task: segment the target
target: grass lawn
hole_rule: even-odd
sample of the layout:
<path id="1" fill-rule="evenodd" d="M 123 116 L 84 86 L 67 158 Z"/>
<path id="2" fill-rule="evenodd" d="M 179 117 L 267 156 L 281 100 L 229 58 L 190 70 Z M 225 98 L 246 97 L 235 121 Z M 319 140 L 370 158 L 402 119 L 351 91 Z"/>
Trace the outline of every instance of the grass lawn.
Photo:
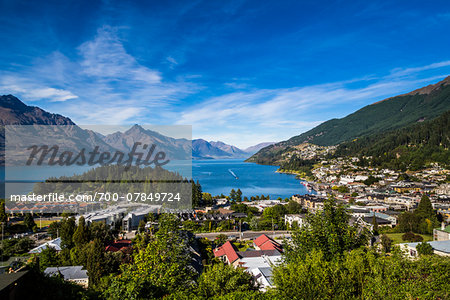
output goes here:
<path id="1" fill-rule="evenodd" d="M 48 226 L 52 223 L 58 220 L 45 220 L 39 221 L 39 220 L 37 217 L 35 220 L 36 225 L 40 228 Z"/>
<path id="2" fill-rule="evenodd" d="M 34 220 L 36 224 L 38 227 L 39 228 L 45 227 L 50 225 L 52 223 L 56 221 L 59 221 L 57 220 L 42 220 L 41 222 L 37 216 Z M 13 224 L 18 224 L 22 225 L 23 223 L 23 221 L 20 221 Z"/>
<path id="3" fill-rule="evenodd" d="M 386 233 L 387 236 L 393 240 L 393 244 L 406 243 L 408 242 L 402 240 L 402 235 L 405 233 Z M 423 241 L 432 241 L 433 239 L 432 235 L 418 234 L 423 237 Z"/>
<path id="4" fill-rule="evenodd" d="M 238 248 L 238 251 L 245 251 L 252 246 L 252 241 L 244 241 L 240 242 L 236 242 L 232 243 Z"/>

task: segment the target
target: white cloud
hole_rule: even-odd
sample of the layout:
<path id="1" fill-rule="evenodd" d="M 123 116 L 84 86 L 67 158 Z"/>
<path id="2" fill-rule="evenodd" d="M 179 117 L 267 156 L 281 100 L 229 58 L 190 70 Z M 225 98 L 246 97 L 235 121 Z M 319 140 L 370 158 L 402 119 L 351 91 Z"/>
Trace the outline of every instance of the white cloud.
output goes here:
<path id="1" fill-rule="evenodd" d="M 202 74 L 182 74 L 171 81 L 166 80 L 160 71 L 145 65 L 127 51 L 115 28 L 105 26 L 100 28 L 92 39 L 81 44 L 77 49 L 76 55 L 69 57 L 57 51 L 36 61 L 31 67 L 20 68 L 20 72 L 0 71 L 0 93 L 13 93 L 27 101 L 42 101 L 37 104 L 44 108 L 70 117 L 78 124 L 171 123 L 193 125 L 194 136 L 223 141 L 245 147 L 265 141 L 280 141 L 305 131 L 332 117 L 342 117 L 357 108 L 385 98 L 409 91 L 442 78 L 450 65 L 449 60 L 411 68 L 395 68 L 386 76 L 370 75 L 355 79 L 316 85 L 274 89 L 261 89 L 251 88 L 252 80 L 232 78 L 222 85 L 232 88 L 233 92 L 212 97 L 191 104 L 183 99 L 201 89 Z M 171 67 L 184 62 L 178 55 L 164 58 Z"/>
<path id="2" fill-rule="evenodd" d="M 391 75 L 387 77 L 391 78 L 406 76 L 424 71 L 442 68 L 445 67 L 450 66 L 450 59 L 449 61 L 445 61 L 434 63 L 427 65 L 418 67 L 408 68 L 396 68 L 391 71 Z"/>
<path id="3" fill-rule="evenodd" d="M 326 120 L 335 117 L 342 117 L 354 110 L 338 109 L 347 107 L 351 104 L 361 103 L 355 107 L 360 107 L 388 97 L 404 93 L 441 79 L 448 75 L 441 71 L 439 75 L 418 78 L 421 72 L 450 66 L 450 61 L 446 61 L 415 68 L 393 70 L 390 74 L 383 77 L 368 76 L 363 78 L 310 86 L 289 88 L 290 89 L 256 89 L 249 91 L 239 91 L 208 99 L 182 112 L 177 124 L 188 124 L 193 125 L 195 136 L 214 136 L 218 139 L 244 147 L 263 141 L 280 141 L 308 130 L 322 123 L 316 119 Z M 252 130 L 247 132 L 244 128 Z"/>
<path id="4" fill-rule="evenodd" d="M 170 112 L 171 106 L 187 95 L 197 91 L 200 87 L 184 80 L 167 82 L 159 71 L 143 65 L 134 57 L 127 52 L 115 28 L 105 26 L 98 29 L 96 36 L 80 45 L 76 56 L 70 58 L 60 52 L 55 52 L 46 57 L 37 59 L 33 65 L 27 68 L 22 68 L 20 72 L 0 71 L 0 89 L 2 93 L 12 93 L 27 101 L 42 101 L 38 104 L 46 109 L 70 116 L 77 123 L 94 123 L 105 122 L 109 124 L 126 121 L 148 123 L 160 122 L 161 117 Z M 61 101 L 66 101 L 63 106 L 57 104 Z M 73 104 L 69 100 L 77 99 Z"/>
<path id="5" fill-rule="evenodd" d="M 59 89 L 38 84 L 30 80 L 23 78 L 12 76 L 7 76 L 7 75 L 0 78 L 0 90 L 6 91 L 12 94 L 20 94 L 24 100 L 31 101 L 42 99 L 46 99 L 52 102 L 63 102 L 72 99 L 78 98 L 78 96 L 67 90 L 63 89 Z"/>
<path id="6" fill-rule="evenodd" d="M 171 56 L 169 56 L 165 59 L 169 62 L 170 68 L 172 68 L 172 70 L 175 66 L 179 64 L 177 60 Z"/>
<path id="7" fill-rule="evenodd" d="M 159 72 L 140 65 L 135 58 L 127 53 L 122 43 L 116 34 L 115 29 L 108 26 L 99 29 L 94 40 L 83 43 L 79 48 L 80 54 L 83 58 L 80 64 L 83 73 L 87 75 L 98 79 L 115 80 L 131 80 L 142 81 L 151 84 L 160 83 L 162 79 Z"/>

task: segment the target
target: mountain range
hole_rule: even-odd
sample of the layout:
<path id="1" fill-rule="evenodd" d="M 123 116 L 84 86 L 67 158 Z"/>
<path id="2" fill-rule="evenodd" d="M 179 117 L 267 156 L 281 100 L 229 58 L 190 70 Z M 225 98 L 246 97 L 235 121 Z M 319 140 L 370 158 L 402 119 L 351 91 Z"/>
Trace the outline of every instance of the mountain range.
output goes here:
<path id="1" fill-rule="evenodd" d="M 145 129 L 141 126 L 135 125 L 123 132 L 118 131 L 114 133 L 105 135 L 89 130 L 83 129 L 76 125 L 71 119 L 58 114 L 50 113 L 38 107 L 28 106 L 13 95 L 0 96 L 0 125 L 65 125 L 56 127 L 55 132 L 49 132 L 48 137 L 64 137 L 65 150 L 80 150 L 81 148 L 92 149 L 96 146 L 100 146 L 100 150 L 112 152 L 118 150 L 126 153 L 130 151 L 135 142 L 139 141 L 143 144 L 156 144 L 162 150 L 172 159 L 212 159 L 247 158 L 269 143 L 264 143 L 253 146 L 243 150 L 231 145 L 226 144 L 220 141 L 213 141 L 209 142 L 201 139 L 187 140 L 189 139 L 177 139 L 165 136 L 157 132 L 151 130 Z M 36 133 L 33 135 L 27 133 L 27 142 L 40 143 L 44 142 L 41 134 Z M 17 129 L 16 136 L 13 134 L 9 135 L 16 139 L 24 138 L 24 132 L 19 132 L 21 129 Z M 0 147 L 4 150 L 4 131 L 0 130 Z"/>
<path id="2" fill-rule="evenodd" d="M 336 145 L 359 138 L 372 135 L 380 134 L 394 130 L 404 128 L 427 120 L 431 120 L 450 110 L 450 76 L 439 82 L 408 93 L 373 103 L 364 107 L 359 110 L 340 119 L 332 119 L 325 122 L 308 131 L 284 141 L 265 147 L 248 159 L 248 161 L 266 164 L 280 164 L 283 154 L 289 151 L 290 147 L 299 145 L 306 142 L 322 146 L 327 146 Z"/>

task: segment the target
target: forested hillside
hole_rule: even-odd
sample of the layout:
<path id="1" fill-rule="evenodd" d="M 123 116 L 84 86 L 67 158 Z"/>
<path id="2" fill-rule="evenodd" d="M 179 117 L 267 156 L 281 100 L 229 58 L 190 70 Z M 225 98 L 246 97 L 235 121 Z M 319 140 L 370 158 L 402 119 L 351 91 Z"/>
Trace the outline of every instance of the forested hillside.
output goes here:
<path id="1" fill-rule="evenodd" d="M 257 153 L 251 157 L 248 161 L 265 164 L 279 164 L 281 156 L 285 152 L 289 151 L 289 147 L 301 144 L 307 142 L 323 146 L 335 145 L 358 138 L 374 134 L 378 134 L 412 125 L 435 118 L 450 109 L 450 77 L 448 77 L 440 82 L 414 91 L 407 94 L 394 97 L 366 106 L 359 110 L 341 119 L 334 119 L 327 121 L 312 129 L 302 134 L 287 140 L 262 149 Z"/>
<path id="2" fill-rule="evenodd" d="M 369 135 L 340 145 L 335 152 L 335 157 L 344 156 L 360 156 L 363 164 L 368 163 L 374 166 L 395 169 L 404 169 L 417 170 L 423 167 L 426 163 L 433 162 L 437 162 L 448 166 L 450 162 L 450 153 L 448 149 L 450 145 L 450 111 L 448 111 L 436 119 L 382 134 Z M 366 159 L 362 159 L 363 156 L 372 158 Z"/>

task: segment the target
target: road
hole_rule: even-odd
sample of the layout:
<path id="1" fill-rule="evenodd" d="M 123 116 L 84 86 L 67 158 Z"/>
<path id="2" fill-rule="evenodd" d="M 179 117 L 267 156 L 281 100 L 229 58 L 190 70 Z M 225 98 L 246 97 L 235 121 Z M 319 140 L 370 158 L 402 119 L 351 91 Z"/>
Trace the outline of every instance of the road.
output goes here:
<path id="1" fill-rule="evenodd" d="M 263 234 L 265 234 L 271 238 L 280 239 L 284 237 L 290 237 L 290 235 L 289 231 L 274 231 L 276 232 L 270 231 L 245 231 L 243 232 L 242 233 L 242 239 L 247 240 L 249 240 L 254 239 Z M 219 234 L 224 234 L 228 236 L 230 238 L 239 238 L 240 236 L 240 232 L 235 231 L 237 232 L 222 232 L 202 233 L 198 233 L 197 232 L 196 237 L 202 238 L 206 238 L 210 240 L 214 240 Z"/>

